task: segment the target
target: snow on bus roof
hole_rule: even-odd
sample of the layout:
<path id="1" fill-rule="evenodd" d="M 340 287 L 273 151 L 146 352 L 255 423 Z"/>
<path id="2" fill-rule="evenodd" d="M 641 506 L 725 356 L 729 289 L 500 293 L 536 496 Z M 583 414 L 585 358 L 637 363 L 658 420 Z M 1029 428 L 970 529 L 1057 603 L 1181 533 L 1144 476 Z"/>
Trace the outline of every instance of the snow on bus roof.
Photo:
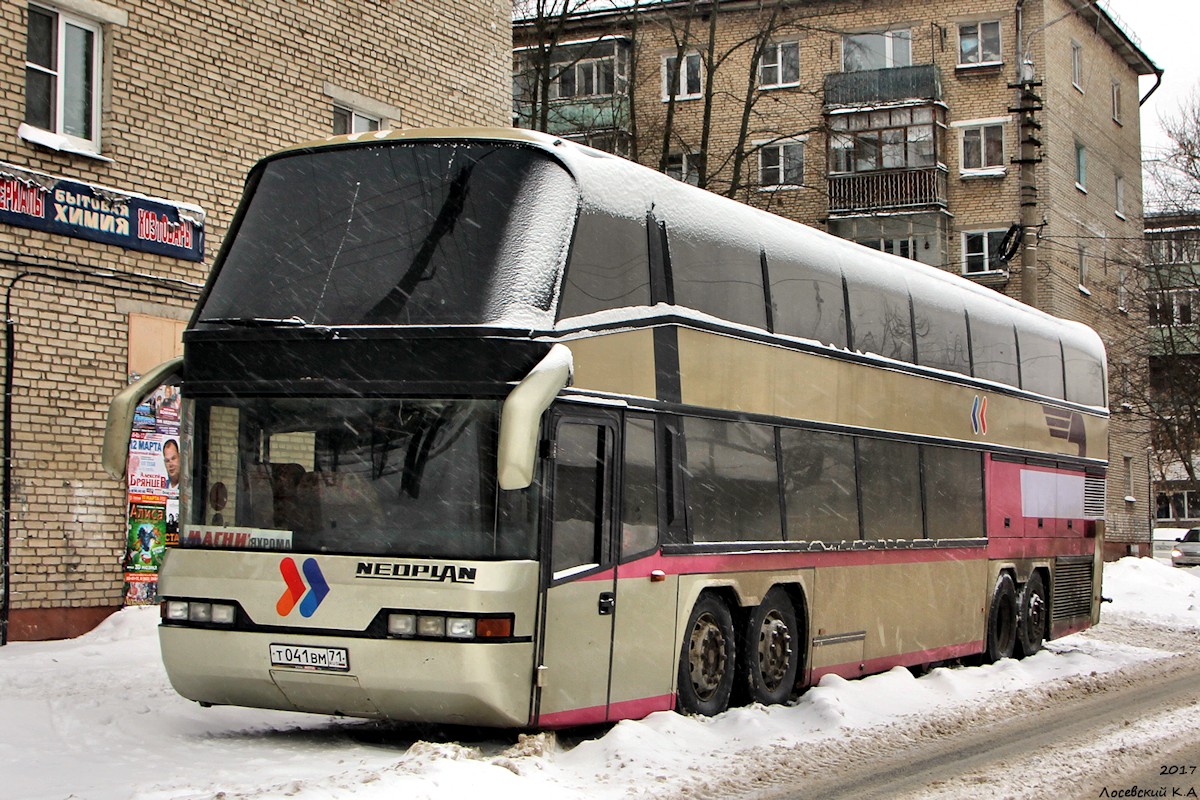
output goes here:
<path id="1" fill-rule="evenodd" d="M 530 145 L 550 154 L 570 171 L 580 189 L 580 208 L 643 221 L 649 207 L 667 214 L 672 223 L 734 247 L 756 249 L 768 243 L 834 275 L 844 271 L 860 285 L 896 289 L 897 277 L 920 287 L 921 300 L 955 308 L 960 301 L 971 315 L 1001 323 L 1008 313 L 1021 320 L 1021 328 L 1052 337 L 1065 334 L 1071 346 L 1104 360 L 1104 347 L 1098 335 L 1085 324 L 1053 316 L 956 274 L 903 257 L 874 250 L 826 232 L 685 183 L 624 158 L 555 135 L 519 128 L 462 127 L 369 131 L 298 144 L 268 156 L 266 160 L 297 151 L 390 142 L 491 140 Z M 632 319 L 639 315 L 636 309 L 615 309 L 614 314 Z"/>

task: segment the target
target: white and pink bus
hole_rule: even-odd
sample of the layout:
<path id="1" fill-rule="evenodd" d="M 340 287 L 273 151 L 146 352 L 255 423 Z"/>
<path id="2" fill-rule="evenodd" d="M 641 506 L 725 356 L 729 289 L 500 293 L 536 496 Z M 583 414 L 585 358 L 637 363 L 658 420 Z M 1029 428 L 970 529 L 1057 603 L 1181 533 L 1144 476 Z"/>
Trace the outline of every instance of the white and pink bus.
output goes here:
<path id="1" fill-rule="evenodd" d="M 165 365 L 113 401 L 106 466 L 122 475 L 132 406 L 158 381 L 179 380 L 185 405 L 180 546 L 169 550 L 160 576 L 162 654 L 173 687 L 194 701 L 390 719 L 522 728 L 554 728 L 644 716 L 660 709 L 713 715 L 738 702 L 783 703 L 828 673 L 847 677 L 959 659 L 1016 657 L 1097 622 L 1106 463 L 1105 350 L 1090 328 L 1053 318 L 951 274 L 850 243 L 675 181 L 628 161 L 532 131 L 455 129 L 360 134 L 287 149 L 259 163 L 184 339 L 184 358 Z"/>

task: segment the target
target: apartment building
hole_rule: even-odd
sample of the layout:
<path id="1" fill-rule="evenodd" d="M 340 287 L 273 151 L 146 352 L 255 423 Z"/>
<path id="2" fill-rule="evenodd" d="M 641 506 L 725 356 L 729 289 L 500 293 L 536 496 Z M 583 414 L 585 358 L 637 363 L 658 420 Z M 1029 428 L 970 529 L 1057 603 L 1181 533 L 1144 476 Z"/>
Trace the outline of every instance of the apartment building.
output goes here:
<path id="1" fill-rule="evenodd" d="M 1162 74 L 1132 36 L 1099 5 L 1081 0 L 980 0 L 967 5 L 946 0 L 841 0 L 764 2 L 676 0 L 635 4 L 590 0 L 540 13 L 520 5 L 514 19 L 513 118 L 516 125 L 537 128 L 626 156 L 690 182 L 873 247 L 952 271 L 1054 314 L 1095 326 L 1109 345 L 1110 364 L 1144 364 L 1144 357 L 1128 351 L 1141 325 L 1125 300 L 1141 260 L 1142 202 L 1138 79 Z M 1108 555 L 1148 552 L 1150 491 L 1145 420 L 1114 407 L 1109 444 Z"/>
<path id="2" fill-rule="evenodd" d="M 395 4 L 352 0 L 174 3 L 163 0 L 5 0 L 0 9 L 6 65 L 0 109 L 8 134 L 0 145 L 0 268 L 6 324 L 2 571 L 0 575 L 0 641 L 67 637 L 88 629 L 124 603 L 131 522 L 126 486 L 115 485 L 99 466 L 107 403 L 132 377 L 180 351 L 179 335 L 230 223 L 246 172 L 256 160 L 279 147 L 332 134 L 400 126 L 508 124 L 506 87 L 511 46 L 510 5 L 457 0 Z M 160 519 L 172 493 L 165 485 L 141 513 Z M 159 442 L 151 456 L 160 465 L 171 448 Z"/>
<path id="3" fill-rule="evenodd" d="M 1150 380 L 1142 402 L 1152 421 L 1152 450 L 1151 467 L 1155 490 L 1155 526 L 1184 529 L 1200 525 L 1200 481 L 1196 478 L 1200 465 L 1200 416 L 1196 412 L 1196 388 L 1200 383 L 1200 338 L 1197 327 L 1200 322 L 1200 213 L 1193 211 L 1171 211 L 1146 214 L 1148 337 Z"/>

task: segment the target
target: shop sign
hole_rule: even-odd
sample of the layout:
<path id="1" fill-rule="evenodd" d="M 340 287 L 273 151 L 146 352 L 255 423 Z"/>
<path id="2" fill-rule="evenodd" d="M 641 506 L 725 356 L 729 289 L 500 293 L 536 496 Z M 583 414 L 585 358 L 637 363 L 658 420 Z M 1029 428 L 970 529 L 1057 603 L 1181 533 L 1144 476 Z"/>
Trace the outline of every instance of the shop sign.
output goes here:
<path id="1" fill-rule="evenodd" d="M 204 212 L 197 207 L 52 176 L 0 162 L 0 223 L 43 231 L 191 261 L 202 261 L 204 257 Z"/>

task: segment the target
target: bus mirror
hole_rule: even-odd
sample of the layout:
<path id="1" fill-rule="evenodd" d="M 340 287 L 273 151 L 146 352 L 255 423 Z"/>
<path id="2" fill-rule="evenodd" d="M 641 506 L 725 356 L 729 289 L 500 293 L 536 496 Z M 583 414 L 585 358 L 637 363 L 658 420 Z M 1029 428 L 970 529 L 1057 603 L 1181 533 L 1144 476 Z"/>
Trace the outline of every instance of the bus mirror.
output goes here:
<path id="1" fill-rule="evenodd" d="M 181 356 L 158 365 L 145 373 L 143 377 L 120 392 L 110 403 L 103 445 L 102 464 L 106 472 L 115 479 L 123 479 L 125 475 L 134 416 L 137 406 L 158 387 L 175 375 L 180 373 L 183 360 Z"/>
<path id="2" fill-rule="evenodd" d="M 527 488 L 532 482 L 536 457 L 540 418 L 561 389 L 570 384 L 573 370 L 573 358 L 568 346 L 556 343 L 541 361 L 522 379 L 505 400 L 501 412 L 498 453 L 498 478 L 500 489 L 515 490 Z"/>

